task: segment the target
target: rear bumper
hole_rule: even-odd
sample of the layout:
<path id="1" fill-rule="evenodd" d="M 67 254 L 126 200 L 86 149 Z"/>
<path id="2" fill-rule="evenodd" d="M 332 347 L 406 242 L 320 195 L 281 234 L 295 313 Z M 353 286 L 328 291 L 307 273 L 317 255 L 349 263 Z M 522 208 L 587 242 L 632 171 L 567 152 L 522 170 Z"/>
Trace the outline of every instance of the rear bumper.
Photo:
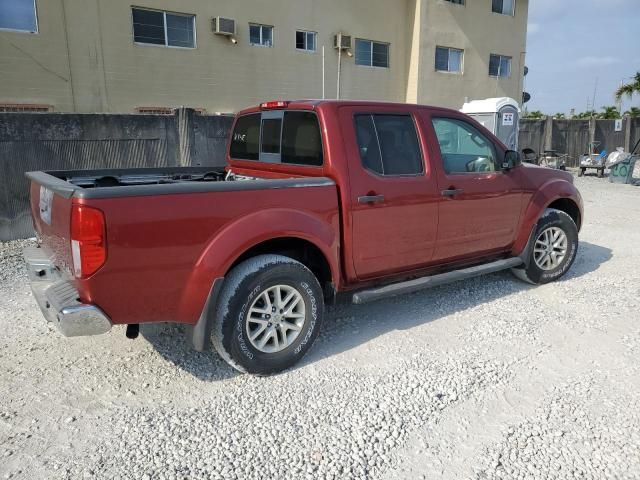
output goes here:
<path id="1" fill-rule="evenodd" d="M 79 295 L 72 282 L 63 279 L 51 259 L 41 248 L 29 247 L 24 250 L 23 255 L 26 263 L 32 291 L 37 302 L 47 321 L 54 323 L 63 335 L 68 337 L 97 335 L 109 332 L 112 324 L 109 318 L 101 309 L 94 305 L 83 303 L 79 300 Z"/>

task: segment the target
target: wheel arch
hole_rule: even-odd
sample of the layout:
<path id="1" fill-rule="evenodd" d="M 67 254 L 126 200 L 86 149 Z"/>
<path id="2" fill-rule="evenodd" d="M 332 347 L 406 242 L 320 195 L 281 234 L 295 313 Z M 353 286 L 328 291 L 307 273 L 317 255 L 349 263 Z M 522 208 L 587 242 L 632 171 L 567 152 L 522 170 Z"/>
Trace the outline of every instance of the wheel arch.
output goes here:
<path id="1" fill-rule="evenodd" d="M 333 275 L 331 265 L 322 249 L 313 242 L 308 239 L 294 236 L 278 236 L 257 243 L 238 256 L 229 267 L 225 275 L 239 264 L 249 259 L 259 255 L 270 254 L 277 254 L 291 258 L 303 264 L 315 275 L 324 291 L 326 297 L 332 297 L 335 293 L 335 284 Z"/>
<path id="2" fill-rule="evenodd" d="M 286 255 L 299 261 L 307 266 L 318 278 L 324 291 L 330 293 L 338 287 L 340 281 L 339 242 L 339 228 L 337 215 L 326 218 L 300 210 L 279 208 L 261 210 L 238 219 L 216 233 L 207 244 L 196 262 L 188 280 L 184 285 L 179 312 L 181 322 L 191 324 L 198 321 L 201 316 L 213 283 L 219 279 L 223 279 L 234 266 L 247 259 L 257 255 L 270 253 Z"/>
<path id="3" fill-rule="evenodd" d="M 538 189 L 528 203 L 521 221 L 520 230 L 512 249 L 513 256 L 520 256 L 526 247 L 533 230 L 546 209 L 551 208 L 555 208 L 568 214 L 575 222 L 579 231 L 583 222 L 582 200 L 578 191 L 572 183 L 561 179 L 553 179 Z"/>
<path id="4" fill-rule="evenodd" d="M 582 216 L 580 209 L 578 205 L 573 199 L 564 197 L 566 198 L 559 198 L 549 203 L 545 208 L 545 210 L 550 208 L 562 211 L 567 214 L 572 218 L 578 229 L 578 232 L 581 228 Z"/>

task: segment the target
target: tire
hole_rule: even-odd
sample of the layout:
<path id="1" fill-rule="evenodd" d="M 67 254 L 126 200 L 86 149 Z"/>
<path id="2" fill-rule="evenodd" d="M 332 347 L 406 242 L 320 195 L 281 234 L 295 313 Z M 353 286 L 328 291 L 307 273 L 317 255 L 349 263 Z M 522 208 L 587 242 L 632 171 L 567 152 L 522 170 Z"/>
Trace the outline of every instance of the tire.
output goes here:
<path id="1" fill-rule="evenodd" d="M 575 260 L 578 249 L 578 229 L 572 218 L 564 212 L 556 209 L 546 209 L 538 223 L 534 239 L 534 244 L 530 250 L 527 266 L 512 269 L 513 274 L 518 278 L 529 283 L 539 285 L 549 283 L 562 277 L 569 269 Z M 555 255 L 544 253 L 545 248 L 544 244 L 547 238 L 551 239 L 550 243 L 556 247 L 551 249 Z M 564 254 L 561 260 L 559 254 L 562 250 L 562 236 L 557 232 L 562 232 L 566 240 Z M 546 236 L 549 231 L 550 237 Z"/>
<path id="2" fill-rule="evenodd" d="M 225 279 L 213 321 L 212 342 L 217 352 L 229 365 L 242 372 L 260 375 L 269 375 L 288 369 L 298 362 L 308 351 L 317 337 L 322 323 L 324 307 L 322 290 L 315 275 L 302 263 L 281 255 L 261 255 L 245 261 L 234 268 Z M 283 308 L 267 313 L 278 305 L 277 294 L 283 302 L 291 294 L 293 299 Z"/>

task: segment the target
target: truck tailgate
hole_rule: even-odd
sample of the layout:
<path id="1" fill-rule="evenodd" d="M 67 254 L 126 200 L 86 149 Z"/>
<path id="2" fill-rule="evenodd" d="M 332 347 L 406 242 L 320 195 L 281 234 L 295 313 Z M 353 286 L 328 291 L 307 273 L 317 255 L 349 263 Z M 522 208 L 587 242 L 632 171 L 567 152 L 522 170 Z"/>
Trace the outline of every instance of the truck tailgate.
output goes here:
<path id="1" fill-rule="evenodd" d="M 42 185 L 32 178 L 31 187 L 31 211 L 35 230 L 41 246 L 45 252 L 52 260 L 55 265 L 70 276 L 72 271 L 72 259 L 70 239 L 70 230 L 72 197 L 65 197 Z"/>

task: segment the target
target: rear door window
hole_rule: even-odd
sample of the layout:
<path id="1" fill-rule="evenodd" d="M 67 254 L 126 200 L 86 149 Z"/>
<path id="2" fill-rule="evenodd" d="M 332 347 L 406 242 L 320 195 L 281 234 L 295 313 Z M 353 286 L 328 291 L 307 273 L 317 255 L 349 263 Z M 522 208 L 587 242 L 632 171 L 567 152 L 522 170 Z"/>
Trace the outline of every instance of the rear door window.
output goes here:
<path id="1" fill-rule="evenodd" d="M 355 116 L 356 135 L 363 167 L 378 174 L 386 176 L 407 175 L 418 175 L 423 173 L 423 161 L 413 118 L 409 115 L 381 114 L 359 114 Z"/>
<path id="2" fill-rule="evenodd" d="M 257 160 L 269 163 L 279 163 L 309 166 L 322 166 L 323 159 L 322 141 L 317 117 L 315 113 L 306 111 L 291 111 L 276 110 L 242 116 L 237 121 L 232 136 L 230 150 L 230 157 L 235 159 L 248 160 Z"/>

